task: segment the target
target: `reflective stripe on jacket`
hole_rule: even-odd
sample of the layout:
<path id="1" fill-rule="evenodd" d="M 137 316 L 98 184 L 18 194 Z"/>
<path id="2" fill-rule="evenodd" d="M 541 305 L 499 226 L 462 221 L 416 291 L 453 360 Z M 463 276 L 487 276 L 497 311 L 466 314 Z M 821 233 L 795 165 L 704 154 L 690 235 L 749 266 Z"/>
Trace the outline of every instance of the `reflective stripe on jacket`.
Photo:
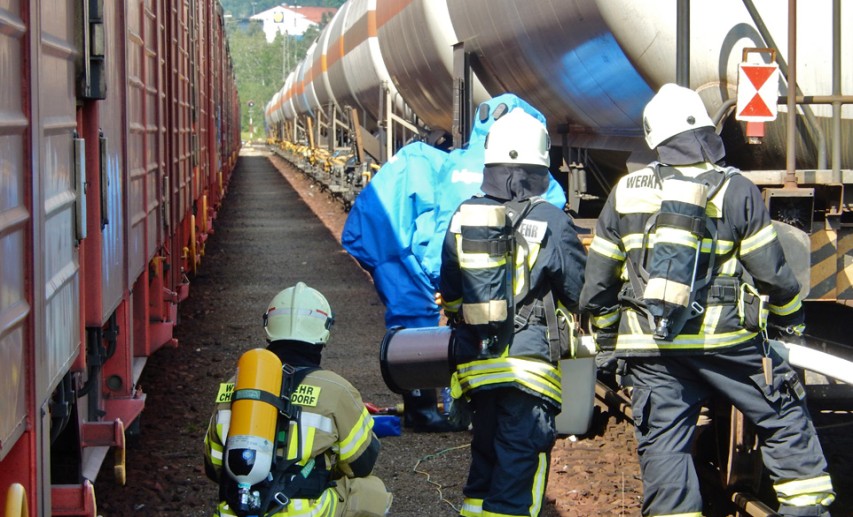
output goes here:
<path id="1" fill-rule="evenodd" d="M 549 401 L 558 407 L 562 404 L 561 385 L 561 372 L 551 364 L 542 361 L 508 357 L 497 358 L 474 361 L 459 365 L 451 380 L 451 388 L 454 398 L 473 390 L 491 388 L 512 384 L 527 392 Z"/>

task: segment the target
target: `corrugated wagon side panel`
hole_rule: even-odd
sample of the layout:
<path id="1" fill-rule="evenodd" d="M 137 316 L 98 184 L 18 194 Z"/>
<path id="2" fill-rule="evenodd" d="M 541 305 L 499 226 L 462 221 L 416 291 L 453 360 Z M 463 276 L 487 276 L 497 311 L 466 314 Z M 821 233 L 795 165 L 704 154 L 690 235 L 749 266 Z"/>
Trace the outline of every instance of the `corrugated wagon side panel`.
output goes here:
<path id="1" fill-rule="evenodd" d="M 23 65 L 25 46 L 24 39 L 27 29 L 21 18 L 17 2 L 0 2 L 0 89 L 0 416 L 0 462 L 4 459 L 24 430 L 25 418 L 27 414 L 25 384 L 26 375 L 25 350 L 29 334 L 25 329 L 30 313 L 27 282 L 32 276 L 27 249 L 32 208 L 28 202 L 27 190 L 29 163 L 29 148 L 26 133 L 29 127 L 24 86 L 30 77 Z"/>
<path id="2" fill-rule="evenodd" d="M 72 0 L 42 1 L 38 83 L 33 86 L 38 93 L 39 116 L 38 139 L 39 168 L 36 172 L 42 195 L 40 208 L 44 222 L 42 242 L 36 242 L 35 259 L 44 261 L 44 285 L 36 297 L 45 296 L 45 343 L 37 343 L 37 356 L 43 350 L 44 370 L 37 364 L 37 370 L 45 372 L 43 378 L 37 379 L 36 396 L 38 400 L 45 400 L 64 374 L 79 350 L 80 338 L 78 257 L 75 242 L 75 199 L 73 160 L 73 140 L 76 127 L 75 71 L 74 60 L 77 54 L 74 39 L 74 9 Z"/>

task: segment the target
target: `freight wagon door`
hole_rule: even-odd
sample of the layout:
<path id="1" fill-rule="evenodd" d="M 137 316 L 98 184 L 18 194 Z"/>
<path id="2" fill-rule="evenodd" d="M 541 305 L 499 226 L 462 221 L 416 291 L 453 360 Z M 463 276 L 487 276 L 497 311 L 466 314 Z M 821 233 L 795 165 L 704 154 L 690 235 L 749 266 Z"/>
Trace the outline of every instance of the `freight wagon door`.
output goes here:
<path id="1" fill-rule="evenodd" d="M 125 90 L 124 53 L 125 30 L 122 10 L 112 2 L 104 2 L 106 69 L 107 94 L 105 99 L 98 101 L 100 130 L 103 135 L 100 142 L 101 158 L 102 206 L 103 213 L 100 227 L 101 253 L 95 259 L 100 261 L 98 270 L 101 276 L 101 292 L 99 300 L 92 300 L 93 307 L 87 307 L 87 311 L 96 313 L 87 321 L 87 325 L 101 327 L 116 310 L 124 298 L 126 279 L 124 268 L 126 252 L 125 247 L 125 212 L 123 208 L 125 188 L 125 165 L 124 148 L 125 142 L 124 115 L 126 100 Z"/>
<path id="2" fill-rule="evenodd" d="M 128 271 L 130 282 L 139 277 L 158 249 L 162 236 L 160 223 L 160 194 L 163 173 L 165 166 L 163 155 L 165 127 L 163 120 L 163 91 L 161 65 L 163 38 L 161 22 L 161 6 L 159 2 L 133 0 L 127 4 L 127 70 L 128 164 L 129 179 L 128 184 Z"/>
<path id="3" fill-rule="evenodd" d="M 0 103 L 0 416 L 0 461 L 6 458 L 12 447 L 24 431 L 26 413 L 25 382 L 27 375 L 25 350 L 29 333 L 25 330 L 31 310 L 28 300 L 29 284 L 25 282 L 32 277 L 27 246 L 30 235 L 29 226 L 32 216 L 31 206 L 27 201 L 30 161 L 27 134 L 29 127 L 25 84 L 29 79 L 29 72 L 24 66 L 25 37 L 27 33 L 20 11 L 0 9 Z"/>
<path id="4" fill-rule="evenodd" d="M 48 401 L 51 394 L 78 355 L 81 343 L 79 258 L 77 244 L 79 225 L 84 223 L 84 209 L 77 211 L 78 196 L 85 195 L 78 183 L 75 161 L 83 152 L 75 153 L 76 109 L 76 73 L 75 60 L 78 56 L 75 20 L 75 0 L 52 0 L 31 3 L 31 80 L 29 85 L 31 89 L 33 222 L 33 322 L 34 398 L 38 401 Z M 48 407 L 32 409 L 40 412 L 30 417 L 36 422 L 37 460 L 40 464 L 49 460 L 39 456 L 49 450 L 50 412 Z M 49 468 L 40 470 L 39 487 L 50 487 Z M 48 492 L 41 496 L 45 509 L 50 508 Z"/>

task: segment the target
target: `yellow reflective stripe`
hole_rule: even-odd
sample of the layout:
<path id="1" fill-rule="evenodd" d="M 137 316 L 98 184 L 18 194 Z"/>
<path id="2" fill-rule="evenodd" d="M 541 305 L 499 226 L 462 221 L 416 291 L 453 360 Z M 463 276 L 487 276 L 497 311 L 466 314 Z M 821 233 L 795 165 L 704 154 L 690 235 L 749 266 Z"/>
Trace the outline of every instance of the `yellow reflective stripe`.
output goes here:
<path id="1" fill-rule="evenodd" d="M 476 361 L 460 365 L 455 373 L 462 393 L 492 384 L 516 383 L 557 402 L 561 404 L 561 375 L 558 369 L 547 363 L 511 357 L 510 358 L 494 359 Z"/>
<path id="2" fill-rule="evenodd" d="M 359 451 L 361 447 L 371 439 L 372 433 L 373 419 L 364 407 L 358 421 L 354 427 L 350 432 L 340 443 L 339 459 L 344 462 L 350 459 Z"/>
<path id="3" fill-rule="evenodd" d="M 216 411 L 216 422 L 215 426 L 216 434 L 220 444 L 225 444 L 230 426 L 231 411 L 230 408 Z"/>
<path id="4" fill-rule="evenodd" d="M 821 475 L 814 478 L 788 481 L 779 483 L 773 485 L 774 490 L 776 491 L 779 502 L 784 502 L 798 506 L 803 505 L 787 502 L 790 500 L 800 496 L 815 497 L 821 497 L 825 498 L 830 497 L 833 490 L 831 479 L 829 475 Z M 818 504 L 823 504 L 821 500 L 816 501 L 805 505 Z"/>
<path id="5" fill-rule="evenodd" d="M 783 316 L 792 314 L 796 312 L 801 309 L 802 305 L 801 300 L 798 293 L 791 301 L 784 305 L 778 306 L 772 304 L 768 304 L 769 311 L 774 314 Z"/>
<path id="6" fill-rule="evenodd" d="M 526 258 L 526 265 L 525 262 L 525 257 L 522 256 L 521 247 L 515 248 L 520 251 L 517 255 L 516 272 L 514 279 L 514 293 L 518 294 L 522 292 L 524 288 L 524 268 L 526 267 L 528 271 L 532 270 L 541 248 L 538 243 L 530 243 L 528 250 L 529 254 Z"/>
<path id="7" fill-rule="evenodd" d="M 542 502 L 544 498 L 549 466 L 546 453 L 538 453 L 538 465 L 534 477 L 531 492 L 532 503 L 530 507 L 528 515 L 539 515 L 542 508 Z"/>
<path id="8" fill-rule="evenodd" d="M 766 226 L 755 234 L 742 240 L 740 247 L 740 255 L 744 256 L 757 250 L 768 244 L 778 237 L 773 225 Z"/>
<path id="9" fill-rule="evenodd" d="M 307 427 L 302 430 L 302 445 L 300 457 L 298 464 L 303 465 L 307 464 L 307 462 L 311 460 L 311 455 L 316 435 L 317 429 L 313 427 Z"/>
<path id="10" fill-rule="evenodd" d="M 460 510 L 460 516 L 467 517 L 482 517 L 482 509 L 483 499 L 473 498 L 468 498 L 466 497 L 463 501 L 462 507 Z"/>
<path id="11" fill-rule="evenodd" d="M 657 341 L 649 334 L 620 334 L 617 339 L 616 349 L 621 351 L 632 350 L 704 350 L 715 349 L 739 344 L 755 337 L 757 333 L 742 329 L 736 331 L 718 334 L 682 334 L 677 336 L 671 341 Z"/>
<path id="12" fill-rule="evenodd" d="M 286 459 L 291 460 L 298 458 L 300 453 L 297 449 L 299 440 L 296 439 L 297 434 L 298 430 L 298 423 L 292 420 L 288 422 L 288 429 L 287 433 L 288 437 L 287 452 Z"/>
<path id="13" fill-rule="evenodd" d="M 622 240 L 623 246 L 626 251 L 630 251 L 636 249 L 641 249 L 645 238 L 645 234 L 630 234 L 623 237 Z M 651 246 L 653 243 L 654 235 L 649 235 L 647 246 Z"/>
<path id="14" fill-rule="evenodd" d="M 484 269 L 504 266 L 506 263 L 506 255 L 494 257 L 486 253 L 465 253 L 459 255 L 459 259 L 460 267 L 464 269 Z"/>
<path id="15" fill-rule="evenodd" d="M 701 252 L 706 253 L 710 253 L 713 245 L 715 251 L 715 255 L 725 255 L 731 253 L 736 245 L 733 241 L 722 240 L 718 239 L 715 243 L 712 239 L 702 239 Z M 645 234 L 629 234 L 622 238 L 623 245 L 626 251 L 630 251 L 642 248 L 643 241 L 646 237 Z M 652 234 L 647 237 L 647 247 L 651 248 L 661 240 L 656 234 Z"/>
<path id="16" fill-rule="evenodd" d="M 719 269 L 720 276 L 733 276 L 736 272 L 739 261 L 733 256 L 724 262 L 723 262 Z"/>
<path id="17" fill-rule="evenodd" d="M 655 245 L 664 244 L 672 244 L 691 248 L 691 249 L 695 250 L 699 248 L 699 240 L 689 231 L 675 228 L 661 227 L 655 233 Z"/>
<path id="18" fill-rule="evenodd" d="M 209 456 L 210 460 L 213 465 L 222 465 L 223 456 L 224 452 L 224 447 L 221 445 L 213 442 L 206 438 L 204 443 L 208 446 Z"/>
<path id="19" fill-rule="evenodd" d="M 624 261 L 626 257 L 625 253 L 615 244 L 607 240 L 600 236 L 597 235 L 593 237 L 589 250 L 617 261 Z"/>
<path id="20" fill-rule="evenodd" d="M 562 404 L 561 392 L 538 382 L 529 376 L 523 376 L 511 371 L 504 371 L 478 375 L 473 376 L 460 380 L 464 392 L 486 386 L 496 384 L 516 383 L 524 386 L 533 391 Z"/>
<path id="21" fill-rule="evenodd" d="M 828 506 L 835 500 L 835 496 L 831 494 L 822 493 L 824 494 L 807 494 L 791 497 L 776 496 L 780 503 L 796 507 L 805 507 L 819 505 Z"/>
<path id="22" fill-rule="evenodd" d="M 627 320 L 630 331 L 633 334 L 641 334 L 643 333 L 641 325 L 639 321 L 639 315 L 634 311 L 627 311 Z"/>
<path id="23" fill-rule="evenodd" d="M 222 502 L 218 506 L 215 515 L 222 517 L 237 517 L 237 514 L 231 511 L 227 503 Z"/>
<path id="24" fill-rule="evenodd" d="M 533 360 L 511 357 L 500 359 L 489 359 L 472 361 L 459 366 L 457 370 L 461 377 L 472 374 L 477 374 L 494 372 L 502 370 L 518 370 L 525 371 L 543 378 L 543 380 L 556 386 L 561 386 L 561 374 L 559 370 L 549 363 Z"/>
<path id="25" fill-rule="evenodd" d="M 723 255 L 731 253 L 734 248 L 735 244 L 733 241 L 721 240 L 718 239 L 715 244 L 715 255 Z M 710 253 L 711 248 L 713 243 L 713 239 L 703 239 L 701 247 L 701 251 L 704 253 Z"/>
<path id="26" fill-rule="evenodd" d="M 539 243 L 529 243 L 529 248 L 528 267 L 532 268 L 538 257 L 541 247 Z"/>
<path id="27" fill-rule="evenodd" d="M 463 394 L 462 386 L 459 380 L 458 372 L 454 371 L 451 376 L 450 385 L 451 392 L 451 396 L 455 399 L 460 398 Z"/>
<path id="28" fill-rule="evenodd" d="M 611 326 L 615 324 L 619 321 L 620 317 L 620 310 L 616 310 L 611 312 L 597 316 L 593 316 L 591 320 L 592 324 L 596 327 L 601 328 L 606 328 Z"/>
<path id="29" fill-rule="evenodd" d="M 714 334 L 716 330 L 723 311 L 724 306 L 715 305 L 705 307 L 705 312 L 700 330 L 700 334 Z"/>
<path id="30" fill-rule="evenodd" d="M 461 306 L 462 302 L 462 297 L 451 301 L 444 300 L 442 301 L 444 309 L 453 312 L 457 312 Z"/>

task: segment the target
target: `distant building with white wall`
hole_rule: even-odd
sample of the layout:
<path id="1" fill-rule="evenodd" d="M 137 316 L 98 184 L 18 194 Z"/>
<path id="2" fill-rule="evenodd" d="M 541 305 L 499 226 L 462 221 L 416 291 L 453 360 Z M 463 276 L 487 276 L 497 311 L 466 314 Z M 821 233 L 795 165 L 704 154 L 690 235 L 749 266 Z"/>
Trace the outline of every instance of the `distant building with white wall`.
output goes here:
<path id="1" fill-rule="evenodd" d="M 286 34 L 290 36 L 302 36 L 308 28 L 318 25 L 322 20 L 324 14 L 328 13 L 329 17 L 336 12 L 335 8 L 300 6 L 283 4 L 252 16 L 249 20 L 262 23 L 267 42 L 272 43 L 278 34 Z"/>

